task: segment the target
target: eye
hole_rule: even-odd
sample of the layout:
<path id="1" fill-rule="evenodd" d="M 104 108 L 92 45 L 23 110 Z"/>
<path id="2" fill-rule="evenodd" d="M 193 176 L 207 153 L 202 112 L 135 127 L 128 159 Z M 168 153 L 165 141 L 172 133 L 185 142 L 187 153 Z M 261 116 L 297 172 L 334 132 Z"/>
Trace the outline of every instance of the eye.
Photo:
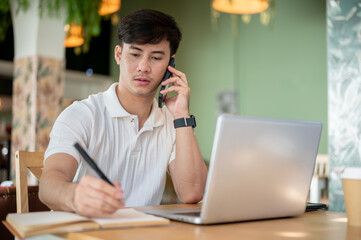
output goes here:
<path id="1" fill-rule="evenodd" d="M 159 57 L 152 57 L 152 59 L 158 61 L 163 59 Z"/>
<path id="2" fill-rule="evenodd" d="M 130 55 L 136 57 L 140 56 L 140 54 L 134 53 L 130 53 Z"/>

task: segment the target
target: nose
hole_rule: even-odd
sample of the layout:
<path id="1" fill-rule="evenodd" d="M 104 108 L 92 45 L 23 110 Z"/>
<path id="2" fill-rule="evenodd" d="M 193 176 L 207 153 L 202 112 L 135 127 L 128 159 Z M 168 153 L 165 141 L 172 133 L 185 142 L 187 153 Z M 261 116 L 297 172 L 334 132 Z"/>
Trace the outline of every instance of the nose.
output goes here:
<path id="1" fill-rule="evenodd" d="M 150 72 L 150 66 L 149 62 L 147 58 L 142 58 L 140 62 L 139 62 L 137 67 L 137 71 L 142 72 Z"/>

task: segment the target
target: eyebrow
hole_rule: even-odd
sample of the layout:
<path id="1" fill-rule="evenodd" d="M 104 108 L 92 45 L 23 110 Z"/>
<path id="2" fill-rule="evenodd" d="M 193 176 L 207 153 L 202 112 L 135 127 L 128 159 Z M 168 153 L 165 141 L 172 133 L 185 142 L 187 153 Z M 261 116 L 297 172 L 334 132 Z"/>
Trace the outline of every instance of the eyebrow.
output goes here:
<path id="1" fill-rule="evenodd" d="M 143 52 L 143 49 L 139 48 L 135 46 L 130 46 L 131 49 L 133 49 Z M 165 52 L 163 51 L 152 51 L 152 53 L 156 53 L 165 55 Z"/>

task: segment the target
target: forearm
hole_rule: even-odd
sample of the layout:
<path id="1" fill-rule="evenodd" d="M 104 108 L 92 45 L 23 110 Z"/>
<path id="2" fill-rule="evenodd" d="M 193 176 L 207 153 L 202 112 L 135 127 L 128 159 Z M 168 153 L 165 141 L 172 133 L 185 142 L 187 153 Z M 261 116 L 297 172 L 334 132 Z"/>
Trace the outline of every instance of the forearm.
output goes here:
<path id="1" fill-rule="evenodd" d="M 202 157 L 192 127 L 178 127 L 176 130 L 176 158 L 170 163 L 169 168 L 173 183 L 178 196 L 182 202 L 189 203 L 194 203 L 200 201 L 203 197 L 203 193 L 206 181 L 207 173 L 207 169 Z M 190 90 L 186 76 L 184 73 L 172 67 L 168 67 L 168 70 L 172 72 L 172 77 L 162 82 L 162 85 L 172 84 L 172 86 L 160 92 L 165 95 L 171 92 L 177 92 L 177 95 L 166 99 L 166 105 L 172 114 L 174 119 L 185 118 L 189 118 L 189 104 Z"/>
<path id="2" fill-rule="evenodd" d="M 172 178 L 174 183 L 175 189 L 179 198 L 184 202 L 188 203 L 192 203 L 200 201 L 203 197 L 203 193 L 204 191 L 207 174 L 207 169 L 200 152 L 199 147 L 192 128 L 190 127 L 185 127 L 181 128 L 177 128 L 176 137 L 177 135 L 176 144 L 176 157 L 172 174 Z"/>
<path id="3" fill-rule="evenodd" d="M 76 183 L 72 183 L 71 181 L 64 180 L 65 178 L 62 173 L 55 170 L 43 173 L 39 185 L 39 197 L 41 201 L 51 209 L 54 210 L 71 211 L 75 211 L 73 204 L 74 193 L 75 191 Z"/>
<path id="4" fill-rule="evenodd" d="M 76 173 L 78 165 L 77 161 L 71 156 L 67 154 L 53 154 L 45 162 L 43 171 L 39 185 L 39 199 L 50 208 L 54 210 L 71 211 L 84 216 L 97 217 L 113 213 L 118 209 L 124 207 L 124 204 L 121 200 L 123 195 L 123 191 L 120 186 L 119 182 L 113 182 L 112 185 L 103 180 L 91 175 L 84 175 L 78 183 L 73 183 L 72 181 Z"/>

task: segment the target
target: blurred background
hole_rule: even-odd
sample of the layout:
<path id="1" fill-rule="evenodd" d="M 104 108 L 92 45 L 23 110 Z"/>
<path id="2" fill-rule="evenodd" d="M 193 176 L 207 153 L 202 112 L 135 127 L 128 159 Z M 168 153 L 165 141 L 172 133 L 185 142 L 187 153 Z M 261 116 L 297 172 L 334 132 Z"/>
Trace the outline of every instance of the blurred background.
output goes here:
<path id="1" fill-rule="evenodd" d="M 2 158 L 6 159 L 14 149 L 22 147 L 28 150 L 41 150 L 47 147 L 47 134 L 58 112 L 75 100 L 86 98 L 90 94 L 105 90 L 112 83 L 118 81 L 118 69 L 113 56 L 114 48 L 117 44 L 117 24 L 121 18 L 135 10 L 145 8 L 160 10 L 174 17 L 182 31 L 183 38 L 176 56 L 176 68 L 186 74 L 191 89 L 190 112 L 197 117 L 196 135 L 204 160 L 209 162 L 217 116 L 221 113 L 228 113 L 252 116 L 318 121 L 324 124 L 318 153 L 327 159 L 321 175 L 326 177 L 330 171 L 328 165 L 334 168 L 347 164 L 356 165 L 361 164 L 358 154 L 358 139 L 352 140 L 352 144 L 342 148 L 349 153 L 353 149 L 350 159 L 339 158 L 340 153 L 337 143 L 331 148 L 329 133 L 330 120 L 328 110 L 330 106 L 328 82 L 335 77 L 342 81 L 344 75 L 339 72 L 330 73 L 330 65 L 334 71 L 335 64 L 341 59 L 339 51 L 343 51 L 337 44 L 354 47 L 352 43 L 359 40 L 341 38 L 347 24 L 356 34 L 361 33 L 359 23 L 361 15 L 360 1 L 314 0 L 266 0 L 268 8 L 257 14 L 231 14 L 217 10 L 212 7 L 213 0 L 122 0 L 120 10 L 94 20 L 91 11 L 83 10 L 84 19 L 75 12 L 73 22 L 69 22 L 65 5 L 55 0 L 50 4 L 46 5 L 46 0 L 30 1 L 30 6 L 22 6 L 22 1 L 11 0 L 13 14 L 6 31 L 1 31 L 2 37 L 0 44 L 0 127 Z M 21 14 L 26 14 L 33 8 L 41 22 L 65 13 L 62 21 L 67 24 L 60 32 L 60 41 L 70 34 L 72 23 L 83 23 L 83 32 L 96 32 L 85 37 L 83 44 L 77 47 L 68 47 L 58 44 L 56 48 L 52 47 L 44 48 L 49 44 L 54 44 L 59 38 L 54 38 L 54 28 L 41 23 L 37 24 L 38 30 L 30 31 L 38 34 L 35 53 L 28 54 L 27 50 L 29 28 Z M 35 71 L 38 92 L 50 91 L 52 96 L 59 95 L 54 101 L 59 105 L 59 111 L 52 113 L 50 117 L 44 120 L 40 111 L 28 119 L 35 119 L 31 127 L 25 123 L 26 129 L 22 128 L 21 119 L 26 119 L 26 109 L 32 108 L 29 99 L 37 99 L 35 105 L 51 105 L 49 101 L 44 102 L 30 94 L 29 98 L 21 97 L 29 107 L 21 107 L 13 95 L 32 87 L 26 86 L 28 77 L 22 77 L 20 69 L 32 68 L 36 63 L 39 69 Z M 52 70 L 42 69 L 54 56 L 56 51 L 60 52 L 55 56 L 60 62 L 60 71 L 55 78 L 55 83 L 47 85 L 40 79 Z M 20 62 L 32 55 L 39 56 L 29 62 Z M 340 188 L 340 178 L 335 174 L 336 188 Z M 337 45 L 329 45 L 334 51 L 328 55 L 328 41 Z M 52 7 L 57 8 L 54 14 L 45 14 Z M 35 129 L 26 137 L 22 134 L 31 128 Z M 84 0 L 80 5 L 92 10 L 91 3 L 88 7 Z M 337 204 L 342 208 L 343 200 L 336 200 Z M 35 2 L 48 6 L 44 8 L 38 7 Z M 11 163 L 6 172 L 11 175 Z M 15 79 L 23 79 L 16 85 Z M 338 126 L 346 126 L 341 122 L 337 122 Z M 2 173 L 2 179 L 10 177 Z M 332 34 L 337 27 L 337 36 Z M 23 110 L 14 110 L 14 105 Z M 349 47 L 347 52 L 355 53 Z M 50 59 L 40 59 L 45 55 Z M 342 105 L 346 95 L 342 95 Z M 326 185 L 333 180 L 325 180 Z M 356 89 L 360 86 L 354 86 L 349 89 Z M 322 193 L 327 195 L 323 186 Z M 335 164 L 330 163 L 334 157 Z M 17 12 L 20 17 L 16 20 Z M 339 40 L 333 41 L 335 36 Z M 358 125 L 358 121 L 351 124 Z M 24 139 L 31 141 L 24 143 Z"/>

